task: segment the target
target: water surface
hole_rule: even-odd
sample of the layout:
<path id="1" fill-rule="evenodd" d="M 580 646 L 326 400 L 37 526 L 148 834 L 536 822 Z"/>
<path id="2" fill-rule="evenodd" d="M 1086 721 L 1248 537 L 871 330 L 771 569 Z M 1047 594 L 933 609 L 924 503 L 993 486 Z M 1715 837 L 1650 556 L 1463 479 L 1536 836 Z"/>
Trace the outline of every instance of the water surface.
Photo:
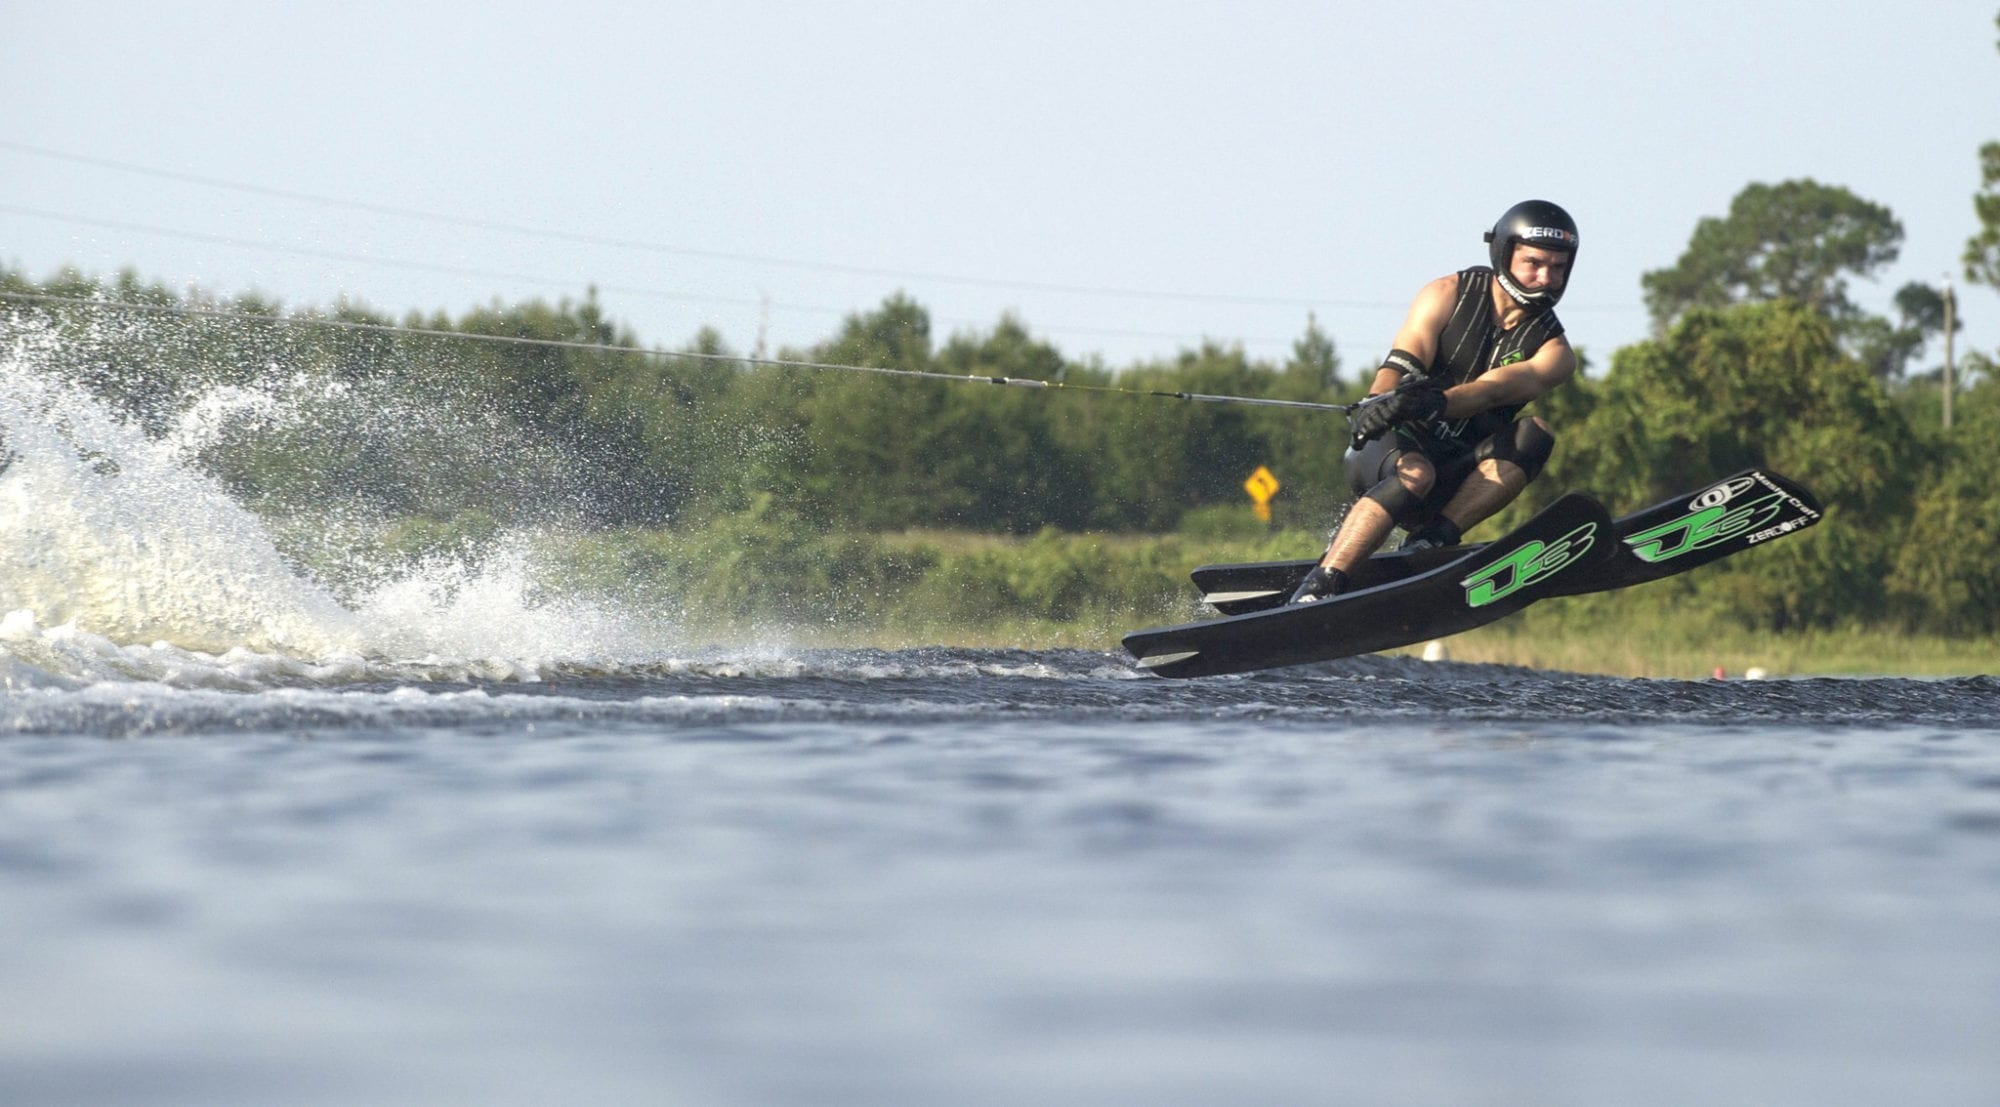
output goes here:
<path id="1" fill-rule="evenodd" d="M 1325 1103 L 1991 1102 L 2000 1087 L 2000 681 L 1643 682 L 1384 659 L 1185 684 L 1141 677 L 1112 654 L 934 650 L 710 656 L 623 666 L 539 664 L 537 681 L 480 679 L 469 664 L 363 662 L 346 667 L 114 646 L 140 679 L 83 678 L 74 658 L 93 651 L 39 640 L 21 646 L 0 710 L 0 891 L 11 918 L 0 983 L 25 1014 L 0 1041 L 0 1096 L 11 1102 Z"/>

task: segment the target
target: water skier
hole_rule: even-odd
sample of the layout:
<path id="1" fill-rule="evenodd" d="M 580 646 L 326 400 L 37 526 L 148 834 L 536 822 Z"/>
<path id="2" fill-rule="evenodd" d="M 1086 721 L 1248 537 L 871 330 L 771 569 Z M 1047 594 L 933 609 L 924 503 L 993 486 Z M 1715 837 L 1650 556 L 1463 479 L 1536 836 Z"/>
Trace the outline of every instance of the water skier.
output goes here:
<path id="1" fill-rule="evenodd" d="M 1554 447 L 1554 436 L 1544 419 L 1519 416 L 1524 405 L 1568 380 L 1576 370 L 1576 356 L 1553 309 L 1567 285 L 1579 242 L 1574 221 L 1560 206 L 1535 199 L 1510 207 L 1486 236 L 1492 266 L 1471 267 L 1432 281 L 1419 292 L 1369 392 L 1384 397 L 1358 410 L 1344 466 L 1356 499 L 1320 561 L 1290 598 L 1292 603 L 1314 602 L 1341 593 L 1353 568 L 1377 551 L 1396 524 L 1406 528 L 1405 550 L 1457 545 L 1463 533 L 1507 505 L 1540 473 Z"/>

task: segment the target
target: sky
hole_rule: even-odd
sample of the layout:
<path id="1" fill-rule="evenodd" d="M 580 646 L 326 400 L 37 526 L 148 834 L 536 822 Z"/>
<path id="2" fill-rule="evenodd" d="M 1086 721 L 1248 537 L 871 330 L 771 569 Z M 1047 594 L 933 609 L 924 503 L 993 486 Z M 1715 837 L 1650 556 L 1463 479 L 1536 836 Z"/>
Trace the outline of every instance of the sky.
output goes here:
<path id="1" fill-rule="evenodd" d="M 1315 317 L 1352 373 L 1378 361 L 1423 282 L 1486 258 L 1480 235 L 1515 200 L 1555 199 L 1577 218 L 1583 242 L 1561 316 L 1594 367 L 1649 332 L 1639 276 L 1674 263 L 1701 217 L 1722 215 L 1744 185 L 1809 177 L 1891 208 L 1907 232 L 1899 262 L 1853 290 L 1862 306 L 1885 312 L 1902 283 L 1955 277 L 1974 219 L 1979 145 L 2000 138 L 1999 0 L 1758 0 L 1645 2 L 1229 3 L 603 3 L 108 3 L 10 4 L 0 68 L 0 261 L 42 279 L 65 265 L 323 307 L 342 297 L 397 314 L 580 296 L 594 285 L 610 314 L 650 345 L 679 346 L 710 325 L 738 352 L 808 346 L 898 291 L 926 306 L 940 337 L 1016 317 L 1067 355 L 1120 367 L 1216 340 L 1279 361 Z M 1960 282 L 1961 350 L 2000 348 L 2000 292 Z"/>

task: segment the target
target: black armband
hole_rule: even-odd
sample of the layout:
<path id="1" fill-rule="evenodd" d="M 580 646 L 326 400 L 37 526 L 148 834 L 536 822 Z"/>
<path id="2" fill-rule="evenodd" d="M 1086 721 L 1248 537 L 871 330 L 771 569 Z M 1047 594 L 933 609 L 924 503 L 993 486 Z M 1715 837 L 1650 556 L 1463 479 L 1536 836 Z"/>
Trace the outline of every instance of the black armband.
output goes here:
<path id="1" fill-rule="evenodd" d="M 1429 369 L 1417 355 L 1399 348 L 1393 348 L 1382 363 L 1381 369 L 1394 371 L 1407 377 L 1423 378 L 1429 375 Z"/>

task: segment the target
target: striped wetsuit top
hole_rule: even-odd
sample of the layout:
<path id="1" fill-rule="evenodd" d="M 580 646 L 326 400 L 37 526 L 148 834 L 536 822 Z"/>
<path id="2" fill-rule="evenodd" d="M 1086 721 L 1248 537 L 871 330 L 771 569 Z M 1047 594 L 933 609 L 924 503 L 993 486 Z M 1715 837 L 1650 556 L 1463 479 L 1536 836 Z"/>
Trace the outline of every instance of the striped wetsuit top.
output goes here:
<path id="1" fill-rule="evenodd" d="M 1545 343 L 1565 332 L 1552 310 L 1529 316 L 1507 331 L 1494 318 L 1490 299 L 1495 270 L 1488 267 L 1472 267 L 1459 271 L 1457 298 L 1437 342 L 1430 377 L 1447 387 L 1474 379 L 1490 369 L 1532 358 Z M 1424 453 L 1434 456 L 1455 454 L 1471 449 L 1487 436 L 1512 421 L 1524 405 L 1518 404 L 1488 410 L 1464 419 L 1401 429 Z"/>

